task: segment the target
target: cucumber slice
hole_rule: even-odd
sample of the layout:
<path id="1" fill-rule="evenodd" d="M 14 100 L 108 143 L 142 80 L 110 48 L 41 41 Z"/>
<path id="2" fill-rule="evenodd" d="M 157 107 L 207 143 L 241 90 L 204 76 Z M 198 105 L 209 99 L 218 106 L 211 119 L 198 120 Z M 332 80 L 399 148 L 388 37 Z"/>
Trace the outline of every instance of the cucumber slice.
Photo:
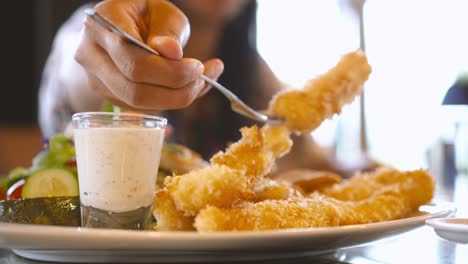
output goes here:
<path id="1" fill-rule="evenodd" d="M 57 168 L 52 168 L 50 169 L 45 169 L 34 172 L 31 176 L 27 179 L 22 191 L 22 197 L 25 198 L 49 197 L 66 196 L 79 196 L 78 182 L 76 177 L 69 171 L 65 169 Z"/>

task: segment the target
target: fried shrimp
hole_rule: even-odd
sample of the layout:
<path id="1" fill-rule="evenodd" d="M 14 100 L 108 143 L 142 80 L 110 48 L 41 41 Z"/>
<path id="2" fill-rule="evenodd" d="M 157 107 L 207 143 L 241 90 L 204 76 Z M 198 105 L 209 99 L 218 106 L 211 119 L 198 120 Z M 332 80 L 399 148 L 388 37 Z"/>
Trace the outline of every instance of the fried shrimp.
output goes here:
<path id="1" fill-rule="evenodd" d="M 280 157 L 289 151 L 292 145 L 292 141 L 289 137 L 289 131 L 282 127 L 274 127 L 266 126 L 260 129 L 255 126 L 247 128 L 241 128 L 242 137 L 238 142 L 234 143 L 224 152 L 219 152 L 212 157 L 211 164 L 225 165 L 235 170 L 244 171 L 246 176 L 251 178 L 254 181 L 262 177 L 270 172 L 274 165 L 275 159 Z"/>
<path id="2" fill-rule="evenodd" d="M 416 211 L 422 205 L 430 202 L 434 194 L 435 186 L 432 176 L 423 170 L 418 170 L 406 172 L 402 172 L 392 169 L 384 169 L 369 176 L 374 176 L 374 181 L 382 184 L 379 189 L 374 189 L 372 194 L 367 198 L 357 201 L 349 200 L 345 202 L 354 206 L 342 207 L 341 216 L 343 225 L 354 224 L 362 224 L 402 218 L 407 216 L 411 213 Z M 364 180 L 358 176 L 357 179 Z M 344 202 L 336 200 L 340 203 Z"/>
<path id="3" fill-rule="evenodd" d="M 269 106 L 270 113 L 285 119 L 285 125 L 241 128 L 242 138 L 228 147 L 224 152 L 219 152 L 213 156 L 208 167 L 191 171 L 185 174 L 165 178 L 165 188 L 157 192 L 154 204 L 154 215 L 158 222 L 157 230 L 190 230 L 194 228 L 199 232 L 282 229 L 289 228 L 327 227 L 368 223 L 398 219 L 407 216 L 432 199 L 434 191 L 434 183 L 432 177 L 424 170 L 405 172 L 387 168 L 378 170 L 372 173 L 356 175 L 349 180 L 341 182 L 339 175 L 326 173 L 310 174 L 299 171 L 299 176 L 291 174 L 282 177 L 290 182 L 264 178 L 273 169 L 276 159 L 286 154 L 292 146 L 290 132 L 308 132 L 314 130 L 327 118 L 339 113 L 344 105 L 351 102 L 360 92 L 362 84 L 366 81 L 371 71 L 364 54 L 359 51 L 347 53 L 335 67 L 323 75 L 309 82 L 302 90 L 286 91 L 275 96 Z"/>
<path id="4" fill-rule="evenodd" d="M 264 175 L 268 173 L 274 161 L 274 157 L 271 155 L 266 155 L 263 153 L 264 141 L 264 136 L 256 126 L 247 128 L 245 127 L 241 129 L 242 138 L 238 142 L 231 144 L 225 152 L 219 152 L 212 157 L 211 164 L 221 164 L 237 170 L 244 171 L 246 175 L 251 176 L 254 178 L 258 175 Z"/>
<path id="5" fill-rule="evenodd" d="M 221 231 L 262 230 L 290 228 L 325 227 L 368 223 L 398 219 L 404 217 L 432 199 L 434 190 L 431 175 L 420 171 L 401 173 L 402 177 L 414 176 L 414 180 L 400 181 L 375 191 L 373 195 L 363 200 L 357 201 L 341 201 L 329 196 L 316 193 L 307 198 L 294 198 L 287 200 L 266 200 L 258 203 L 246 202 L 240 204 L 229 209 L 223 209 L 211 206 L 201 211 L 195 219 L 194 225 L 198 231 L 204 232 Z"/>
<path id="6" fill-rule="evenodd" d="M 270 152 L 275 158 L 279 158 L 283 156 L 289 152 L 293 144 L 293 143 L 290 137 L 290 132 L 287 127 L 283 126 L 270 126 L 266 125 L 260 129 L 264 136 L 264 152 Z"/>
<path id="7" fill-rule="evenodd" d="M 339 63 L 333 68 L 326 73 L 308 82 L 302 90 L 289 90 L 281 92 L 274 96 L 269 106 L 269 110 L 270 114 L 285 119 L 287 127 L 292 131 L 303 132 L 315 130 L 325 119 L 331 118 L 335 114 L 339 114 L 344 105 L 352 102 L 356 96 L 360 94 L 363 84 L 368 78 L 371 72 L 371 68 L 364 53 L 358 50 L 344 55 Z"/>
<path id="8" fill-rule="evenodd" d="M 161 189 L 156 192 L 154 201 L 153 202 L 153 215 L 157 222 L 156 230 L 161 231 L 191 231 L 195 229 L 193 225 L 194 217 L 189 217 L 182 215 L 182 213 L 178 211 L 170 195 L 166 189 Z"/>
<path id="9" fill-rule="evenodd" d="M 334 185 L 335 184 L 341 182 L 341 177 L 337 174 L 332 172 L 324 171 L 316 171 L 304 169 L 296 169 L 294 170 L 287 171 L 275 177 L 275 180 L 280 180 L 288 182 L 298 191 L 305 195 L 313 192 L 322 190 Z"/>
<path id="10" fill-rule="evenodd" d="M 270 179 L 264 178 L 256 185 L 254 190 L 256 195 L 255 202 L 266 200 L 285 200 L 292 197 L 301 195 L 287 182 L 283 181 L 278 181 Z"/>
<path id="11" fill-rule="evenodd" d="M 209 205 L 220 207 L 229 207 L 240 201 L 248 200 L 252 200 L 256 197 L 253 191 L 254 187 L 250 179 L 246 177 L 244 171 L 232 169 L 224 165 L 215 165 L 199 170 L 196 170 L 184 175 L 179 176 L 167 177 L 165 181 L 165 185 L 178 211 L 187 216 L 195 216 L 200 210 Z"/>
<path id="12" fill-rule="evenodd" d="M 275 159 L 288 151 L 292 145 L 288 131 L 279 127 L 264 127 L 260 130 L 255 126 L 241 129 L 242 137 L 238 142 L 233 144 L 227 149 L 225 153 L 220 152 L 212 158 L 212 165 L 206 168 L 190 172 L 184 175 L 169 177 L 166 178 L 165 185 L 178 211 L 188 216 L 195 216 L 200 210 L 209 205 L 220 207 L 229 207 L 240 201 L 251 201 L 256 197 L 254 193 L 255 184 L 259 181 L 270 171 L 274 164 Z"/>
<path id="13" fill-rule="evenodd" d="M 420 204 L 426 200 L 428 193 L 432 193 L 435 187 L 434 181 L 427 171 L 421 170 L 402 172 L 392 168 L 381 168 L 371 173 L 365 173 L 351 177 L 350 179 L 338 184 L 333 185 L 320 191 L 323 194 L 327 196 L 333 197 L 339 200 L 352 201 L 358 201 L 368 198 L 381 189 L 387 186 L 398 184 L 398 186 L 414 185 L 420 186 L 420 189 L 415 189 L 412 195 L 417 204 Z"/>
<path id="14" fill-rule="evenodd" d="M 211 165 L 205 168 L 192 171 L 186 174 L 166 178 L 164 191 L 169 195 L 169 199 L 156 206 L 153 213 L 157 219 L 163 219 L 162 226 L 156 228 L 167 230 L 171 228 L 179 228 L 179 225 L 166 224 L 163 220 L 178 216 L 191 217 L 196 216 L 200 210 L 210 205 L 222 208 L 230 207 L 242 201 L 254 201 L 257 197 L 255 190 L 256 186 L 273 167 L 276 158 L 281 156 L 288 152 L 292 145 L 292 141 L 289 137 L 289 132 L 286 128 L 265 126 L 261 130 L 255 126 L 241 129 L 242 137 L 238 142 L 230 145 L 224 153 L 220 152 L 212 158 Z M 279 191 L 284 189 L 276 189 L 275 195 L 280 195 Z M 273 195 L 272 188 L 269 193 Z M 159 199 L 158 195 L 155 200 Z"/>
<path id="15" fill-rule="evenodd" d="M 371 197 L 358 202 L 346 201 L 342 201 L 327 197 L 327 199 L 332 200 L 334 205 L 335 205 L 340 217 L 340 225 L 364 224 L 399 219 L 400 219 L 405 217 L 418 208 L 413 209 L 410 205 L 409 198 L 410 197 L 404 196 L 393 186 L 389 186 Z"/>
<path id="16" fill-rule="evenodd" d="M 202 232 L 225 231 L 241 231 L 246 230 L 253 231 L 277 229 L 311 227 L 338 226 L 340 222 L 335 207 L 325 200 L 317 196 L 318 197 L 304 199 L 296 198 L 289 200 L 266 200 L 258 203 L 246 202 L 229 209 L 222 209 L 210 206 L 200 212 L 195 219 L 195 226 L 198 231 Z"/>

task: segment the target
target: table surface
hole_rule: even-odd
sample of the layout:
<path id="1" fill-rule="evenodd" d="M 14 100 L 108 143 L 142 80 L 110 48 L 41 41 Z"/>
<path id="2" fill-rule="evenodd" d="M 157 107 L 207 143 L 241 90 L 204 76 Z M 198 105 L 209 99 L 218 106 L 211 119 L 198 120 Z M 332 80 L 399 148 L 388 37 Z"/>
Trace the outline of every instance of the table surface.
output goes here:
<path id="1" fill-rule="evenodd" d="M 338 251 L 336 255 L 321 258 L 313 257 L 288 259 L 288 260 L 245 262 L 241 263 L 273 263 L 292 264 L 307 263 L 330 264 L 339 264 L 343 263 L 360 264 L 394 263 L 403 264 L 415 263 L 434 264 L 451 263 L 455 264 L 468 263 L 468 244 L 461 244 L 448 241 L 438 237 L 433 230 L 429 226 L 424 226 L 401 235 L 381 240 L 368 245 Z M 444 200 L 454 202 L 457 209 L 456 217 L 468 217 L 468 184 L 468 176 L 458 176 L 454 186 L 450 186 L 444 190 L 439 190 L 439 195 L 436 194 L 436 198 L 440 197 Z M 31 264 L 46 263 L 25 259 L 16 255 L 12 251 L 5 249 L 0 249 L 0 264 L 6 263 Z M 225 264 L 230 262 L 223 260 L 221 263 Z"/>

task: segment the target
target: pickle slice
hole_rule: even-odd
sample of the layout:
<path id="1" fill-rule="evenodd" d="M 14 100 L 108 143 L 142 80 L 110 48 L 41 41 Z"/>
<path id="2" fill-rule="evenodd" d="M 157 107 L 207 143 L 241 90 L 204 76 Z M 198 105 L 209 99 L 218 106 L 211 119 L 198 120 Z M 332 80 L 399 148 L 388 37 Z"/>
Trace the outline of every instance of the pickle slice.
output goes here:
<path id="1" fill-rule="evenodd" d="M 80 212 L 80 203 L 78 195 L 73 197 L 54 197 L 25 199 L 7 200 L 0 201 L 0 222 L 27 224 L 49 225 L 72 226 L 80 226 L 81 221 Z"/>

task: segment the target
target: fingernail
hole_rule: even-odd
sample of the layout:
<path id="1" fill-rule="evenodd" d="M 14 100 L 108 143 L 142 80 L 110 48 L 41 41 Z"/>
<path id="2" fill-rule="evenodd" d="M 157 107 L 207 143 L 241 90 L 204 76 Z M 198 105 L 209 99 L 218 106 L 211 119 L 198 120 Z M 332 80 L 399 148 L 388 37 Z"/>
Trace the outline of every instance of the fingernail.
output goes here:
<path id="1" fill-rule="evenodd" d="M 204 65 L 200 61 L 194 60 L 196 61 L 195 64 L 196 64 L 193 72 L 194 73 L 194 77 L 198 77 L 203 73 L 204 69 Z"/>
<path id="2" fill-rule="evenodd" d="M 209 76 L 210 78 L 214 79 L 218 78 L 223 71 L 224 70 L 224 66 L 223 63 L 214 63 L 214 65 L 206 70 L 205 75 Z"/>
<path id="3" fill-rule="evenodd" d="M 196 82 L 194 90 L 194 94 L 196 98 L 201 91 L 202 91 L 205 86 L 205 83 L 203 79 L 198 79 Z"/>
<path id="4" fill-rule="evenodd" d="M 224 70 L 224 62 L 223 64 L 220 60 L 220 62 L 216 64 L 216 70 L 218 73 L 222 73 Z"/>

